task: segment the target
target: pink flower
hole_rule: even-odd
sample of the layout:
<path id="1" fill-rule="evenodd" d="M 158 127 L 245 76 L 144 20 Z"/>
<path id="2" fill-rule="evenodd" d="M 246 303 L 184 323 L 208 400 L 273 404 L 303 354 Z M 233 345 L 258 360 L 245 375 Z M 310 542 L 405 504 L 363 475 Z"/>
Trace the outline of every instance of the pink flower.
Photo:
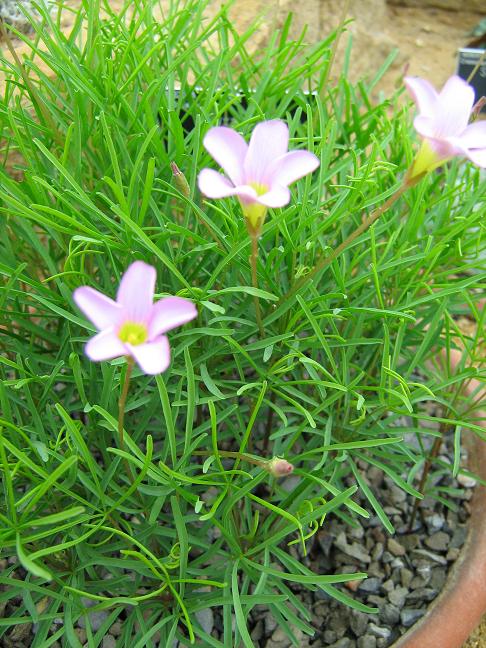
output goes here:
<path id="1" fill-rule="evenodd" d="M 227 177 L 211 169 L 204 169 L 200 172 L 198 182 L 201 193 L 210 198 L 223 198 L 234 195 L 239 198 L 246 220 L 253 231 L 259 231 L 264 219 L 268 207 L 276 208 L 286 205 L 291 200 L 288 185 L 316 169 L 319 165 L 319 160 L 314 154 L 304 150 L 288 152 L 289 133 L 287 124 L 279 119 L 258 123 L 252 132 L 249 146 L 240 134 L 228 127 L 215 127 L 210 129 L 204 138 L 203 143 L 206 149 L 226 173 Z"/>
<path id="2" fill-rule="evenodd" d="M 474 102 L 474 90 L 468 83 L 457 76 L 451 76 L 439 94 L 428 81 L 415 77 L 405 77 L 405 83 L 419 110 L 419 114 L 414 121 L 415 128 L 424 141 L 412 168 L 412 177 L 434 169 L 445 161 L 456 155 L 465 156 L 479 166 L 486 167 L 486 122 L 477 122 L 469 124 Z"/>
<path id="3" fill-rule="evenodd" d="M 126 355 L 131 356 L 145 373 L 153 375 L 163 372 L 170 364 L 170 348 L 166 332 L 191 320 L 197 316 L 197 310 L 191 301 L 175 296 L 164 298 L 153 304 L 156 275 L 156 269 L 140 260 L 132 263 L 122 277 L 115 302 L 90 286 L 83 286 L 76 289 L 73 295 L 75 303 L 100 332 L 87 342 L 85 350 L 88 357 L 94 361 L 107 360 Z"/>

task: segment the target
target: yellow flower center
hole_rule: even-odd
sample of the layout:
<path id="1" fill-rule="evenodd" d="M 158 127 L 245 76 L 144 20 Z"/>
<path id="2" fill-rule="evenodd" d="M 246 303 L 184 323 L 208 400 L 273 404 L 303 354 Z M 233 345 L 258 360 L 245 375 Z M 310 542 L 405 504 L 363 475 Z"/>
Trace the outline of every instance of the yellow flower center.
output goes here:
<path id="1" fill-rule="evenodd" d="M 423 140 L 420 148 L 413 162 L 408 175 L 408 179 L 412 180 L 434 170 L 445 163 L 448 158 L 443 158 L 432 148 L 427 140 Z"/>
<path id="2" fill-rule="evenodd" d="M 258 196 L 262 195 L 268 192 L 270 188 L 266 185 L 262 183 L 254 182 L 249 182 L 248 185 L 252 187 L 256 192 Z"/>
<path id="3" fill-rule="evenodd" d="M 242 204 L 242 208 L 249 230 L 258 236 L 264 221 L 267 209 L 267 207 L 256 202 L 246 205 Z"/>
<path id="4" fill-rule="evenodd" d="M 144 343 L 148 337 L 148 331 L 145 325 L 139 323 L 127 321 L 120 328 L 118 332 L 118 336 L 121 341 L 135 346 Z"/>
<path id="5" fill-rule="evenodd" d="M 242 200 L 242 209 L 249 228 L 254 235 L 258 236 L 266 216 L 267 207 L 257 202 L 245 203 Z M 265 194 L 269 191 L 269 187 L 265 184 L 254 182 L 249 182 L 248 185 L 252 187 L 256 192 L 258 196 Z"/>

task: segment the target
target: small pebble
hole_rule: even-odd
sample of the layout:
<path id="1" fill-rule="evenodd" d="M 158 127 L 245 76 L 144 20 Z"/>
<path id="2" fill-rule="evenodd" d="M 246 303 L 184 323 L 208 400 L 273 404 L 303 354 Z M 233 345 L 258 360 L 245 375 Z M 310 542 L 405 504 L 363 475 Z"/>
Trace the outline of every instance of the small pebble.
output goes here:
<path id="1" fill-rule="evenodd" d="M 213 612 L 211 608 L 205 608 L 197 611 L 195 614 L 197 620 L 206 634 L 210 635 L 212 632 L 214 624 L 214 617 Z"/>
<path id="2" fill-rule="evenodd" d="M 379 615 L 380 620 L 388 626 L 394 626 L 399 622 L 400 618 L 400 610 L 394 605 L 388 603 L 380 610 Z"/>
<path id="3" fill-rule="evenodd" d="M 342 638 L 345 634 L 348 628 L 349 623 L 348 614 L 349 613 L 347 609 L 342 608 L 341 610 L 342 614 L 334 615 L 331 619 L 328 625 L 330 629 L 334 631 L 338 639 Z"/>
<path id="4" fill-rule="evenodd" d="M 408 589 L 410 586 L 413 576 L 413 572 L 406 568 L 402 568 L 401 570 L 400 568 L 400 579 L 402 586 Z"/>
<path id="5" fill-rule="evenodd" d="M 396 540 L 393 538 L 389 538 L 388 541 L 387 545 L 388 551 L 394 555 L 395 556 L 403 556 L 406 552 L 406 551 L 405 547 Z"/>
<path id="6" fill-rule="evenodd" d="M 401 542 L 399 543 L 404 546 L 407 551 L 410 551 L 416 548 L 419 544 L 419 537 L 416 533 L 411 533 L 401 537 Z"/>
<path id="7" fill-rule="evenodd" d="M 359 638 L 357 642 L 357 648 L 376 648 L 377 643 L 376 642 L 376 637 L 368 634 L 364 636 Z"/>
<path id="8" fill-rule="evenodd" d="M 378 561 L 382 557 L 384 549 L 383 543 L 379 542 L 375 545 L 371 555 L 373 561 Z"/>
<path id="9" fill-rule="evenodd" d="M 382 580 L 384 575 L 384 571 L 383 566 L 380 561 L 373 561 L 368 567 L 367 569 L 368 577 L 376 577 Z"/>
<path id="10" fill-rule="evenodd" d="M 436 513 L 425 518 L 425 523 L 427 527 L 429 534 L 431 534 L 442 529 L 445 523 L 445 519 L 443 515 L 440 515 Z"/>
<path id="11" fill-rule="evenodd" d="M 420 609 L 404 608 L 401 612 L 400 617 L 402 625 L 407 628 L 411 626 L 419 620 L 425 613 L 425 609 Z"/>
<path id="12" fill-rule="evenodd" d="M 388 551 L 384 551 L 383 554 L 382 558 L 382 562 L 386 564 L 387 563 L 391 563 L 394 558 L 394 556 Z"/>
<path id="13" fill-rule="evenodd" d="M 425 545 L 431 549 L 435 551 L 441 552 L 446 551 L 449 545 L 451 537 L 446 533 L 442 531 L 438 531 L 425 540 Z"/>
<path id="14" fill-rule="evenodd" d="M 397 557 L 390 563 L 390 567 L 393 569 L 399 569 L 404 567 L 406 565 L 405 564 L 402 559 Z"/>
<path id="15" fill-rule="evenodd" d="M 428 583 L 430 580 L 430 574 L 425 579 L 424 577 L 420 575 L 413 578 L 412 579 L 409 586 L 409 589 L 414 590 L 418 588 L 425 587 Z"/>
<path id="16" fill-rule="evenodd" d="M 441 591 L 445 583 L 447 577 L 447 573 L 445 569 L 441 567 L 439 567 L 432 570 L 431 577 L 428 584 L 433 588 L 437 590 L 437 591 Z"/>
<path id="17" fill-rule="evenodd" d="M 340 532 L 334 542 L 335 546 L 339 548 L 345 554 L 352 557 L 361 562 L 369 563 L 371 562 L 371 558 L 366 552 L 360 544 L 356 543 L 348 544 L 346 537 L 344 532 Z"/>
<path id="18" fill-rule="evenodd" d="M 454 561 L 458 558 L 460 553 L 460 549 L 456 548 L 450 548 L 446 556 L 446 560 L 453 562 Z"/>
<path id="19" fill-rule="evenodd" d="M 463 525 L 459 525 L 454 531 L 450 543 L 450 548 L 461 548 L 465 541 L 467 534 L 467 527 Z"/>
<path id="20" fill-rule="evenodd" d="M 318 538 L 318 543 L 324 554 L 324 555 L 328 557 L 334 540 L 332 535 L 328 533 L 319 533 Z"/>
<path id="21" fill-rule="evenodd" d="M 462 474 L 458 474 L 457 479 L 458 483 L 465 488 L 473 488 L 476 486 L 477 482 L 474 478 L 467 475 Z"/>
<path id="22" fill-rule="evenodd" d="M 350 528 L 348 535 L 354 539 L 361 540 L 364 536 L 364 530 L 363 528 L 360 524 L 358 527 L 354 527 Z"/>
<path id="23" fill-rule="evenodd" d="M 361 612 L 352 609 L 350 616 L 350 620 L 349 622 L 351 629 L 357 638 L 358 637 L 362 636 L 366 633 L 367 625 L 368 627 L 369 616 Z"/>
<path id="24" fill-rule="evenodd" d="M 254 642 L 258 642 L 263 638 L 264 634 L 264 623 L 263 619 L 259 619 L 250 634 L 251 638 Z"/>
<path id="25" fill-rule="evenodd" d="M 292 644 L 291 640 L 288 637 L 282 628 L 277 628 L 271 636 L 272 647 L 274 645 L 279 648 L 289 648 Z"/>
<path id="26" fill-rule="evenodd" d="M 97 632 L 107 618 L 108 617 L 108 613 L 104 611 L 95 611 L 93 612 L 89 612 L 85 615 L 81 616 L 78 621 L 78 625 L 82 628 L 85 628 L 88 620 L 92 631 Z M 81 601 L 86 609 L 96 605 L 96 601 L 82 597 Z"/>
<path id="27" fill-rule="evenodd" d="M 443 557 L 439 555 L 423 549 L 416 549 L 413 551 L 413 555 L 423 557 L 428 559 L 433 562 L 437 563 L 441 565 L 447 565 L 447 560 Z"/>
<path id="28" fill-rule="evenodd" d="M 329 647 L 332 648 L 352 648 L 353 644 L 352 640 L 346 637 L 343 637 Z"/>
<path id="29" fill-rule="evenodd" d="M 381 584 L 383 588 L 387 593 L 391 591 L 395 588 L 395 584 L 394 584 L 393 580 L 389 579 Z"/>
<path id="30" fill-rule="evenodd" d="M 407 603 L 414 602 L 428 601 L 432 601 L 437 595 L 437 590 L 430 588 L 418 588 L 408 594 L 407 599 Z"/>
<path id="31" fill-rule="evenodd" d="M 323 634 L 323 639 L 326 644 L 332 644 L 336 642 L 337 640 L 337 635 L 334 631 L 330 630 L 326 630 Z"/>
<path id="32" fill-rule="evenodd" d="M 403 502 L 406 500 L 407 496 L 406 492 L 402 489 L 398 487 L 394 484 L 392 484 L 390 488 L 391 499 L 394 504 L 398 504 Z"/>
<path id="33" fill-rule="evenodd" d="M 380 591 L 382 584 L 381 579 L 375 577 L 373 578 L 369 578 L 362 580 L 360 585 L 358 589 L 363 592 L 374 594 L 378 593 Z"/>
<path id="34" fill-rule="evenodd" d="M 367 603 L 376 607 L 379 609 L 386 603 L 386 598 L 385 598 L 381 596 L 373 595 L 369 595 L 367 598 Z"/>
<path id="35" fill-rule="evenodd" d="M 381 627 L 371 622 L 368 626 L 368 632 L 378 638 L 388 639 L 390 637 L 391 633 L 390 629 L 383 627 Z"/>
<path id="36" fill-rule="evenodd" d="M 265 617 L 265 633 L 268 635 L 272 634 L 277 628 L 277 622 L 274 616 L 268 613 Z M 318 592 L 322 592 L 322 590 L 318 590 Z"/>
<path id="37" fill-rule="evenodd" d="M 115 637 L 109 634 L 103 637 L 102 644 L 102 648 L 116 648 L 116 641 Z"/>
<path id="38" fill-rule="evenodd" d="M 388 593 L 388 598 L 391 603 L 400 609 L 404 606 L 408 591 L 405 587 L 397 587 L 392 591 Z"/>

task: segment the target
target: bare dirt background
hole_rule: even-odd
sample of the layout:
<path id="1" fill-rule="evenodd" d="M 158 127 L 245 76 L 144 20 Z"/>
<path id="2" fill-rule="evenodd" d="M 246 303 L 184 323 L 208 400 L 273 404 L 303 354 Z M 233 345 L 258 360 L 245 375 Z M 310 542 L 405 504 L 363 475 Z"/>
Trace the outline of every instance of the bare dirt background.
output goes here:
<path id="1" fill-rule="evenodd" d="M 351 76 L 355 78 L 373 74 L 392 51 L 398 49 L 398 54 L 394 63 L 375 91 L 386 96 L 400 83 L 405 70 L 410 74 L 426 77 L 438 87 L 455 71 L 457 49 L 466 45 L 472 39 L 468 34 L 486 14 L 486 0 L 437 0 L 433 2 L 410 0 L 390 0 L 390 4 L 383 0 L 350 0 L 348 17 L 355 19 L 347 27 L 341 41 L 334 70 L 339 71 L 347 39 L 351 36 L 353 40 L 353 55 L 351 63 Z M 262 47 L 272 32 L 282 24 L 289 11 L 295 14 L 294 32 L 298 33 L 305 24 L 309 25 L 307 36 L 308 42 L 314 42 L 330 33 L 342 21 L 344 0 L 302 0 L 298 3 L 293 0 L 235 0 L 230 13 L 239 30 L 244 30 L 257 16 L 262 15 L 261 27 L 251 43 L 256 52 Z M 483 622 L 462 648 L 486 648 L 486 616 Z M 208 14 L 214 14 L 223 5 L 223 0 L 211 0 Z M 66 10 L 63 25 L 68 32 L 74 17 Z M 16 42 L 16 51 L 20 58 L 29 51 L 22 43 Z M 66 8 L 78 8 L 82 0 L 65 0 Z M 124 4 L 124 0 L 111 0 L 110 5 L 115 11 Z M 168 0 L 161 0 L 159 12 L 163 13 Z M 443 9 L 439 5 L 453 7 L 456 11 Z M 3 51 L 5 57 L 11 59 L 10 53 Z M 0 93 L 4 82 L 0 77 Z M 402 6 L 410 4 L 420 6 Z"/>

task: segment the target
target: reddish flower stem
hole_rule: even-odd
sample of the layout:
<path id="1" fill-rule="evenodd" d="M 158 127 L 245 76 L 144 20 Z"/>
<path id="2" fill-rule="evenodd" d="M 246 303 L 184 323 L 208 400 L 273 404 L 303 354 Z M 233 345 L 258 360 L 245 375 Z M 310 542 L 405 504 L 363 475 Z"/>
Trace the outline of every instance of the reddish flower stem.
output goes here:
<path id="1" fill-rule="evenodd" d="M 258 251 L 258 236 L 250 232 L 251 246 L 251 254 L 250 259 L 252 278 L 252 284 L 254 288 L 258 289 L 257 267 Z M 264 338 L 264 331 L 262 318 L 259 298 L 258 295 L 254 295 L 254 299 L 256 318 L 257 323 L 261 339 Z"/>
<path id="2" fill-rule="evenodd" d="M 127 397 L 128 395 L 130 380 L 134 364 L 133 358 L 127 356 L 127 365 L 123 384 L 120 395 L 118 407 L 118 429 L 119 447 L 121 451 L 125 450 L 124 441 L 124 421 Z M 124 462 L 127 475 L 131 484 L 134 482 L 134 476 L 129 463 L 125 457 Z"/>

